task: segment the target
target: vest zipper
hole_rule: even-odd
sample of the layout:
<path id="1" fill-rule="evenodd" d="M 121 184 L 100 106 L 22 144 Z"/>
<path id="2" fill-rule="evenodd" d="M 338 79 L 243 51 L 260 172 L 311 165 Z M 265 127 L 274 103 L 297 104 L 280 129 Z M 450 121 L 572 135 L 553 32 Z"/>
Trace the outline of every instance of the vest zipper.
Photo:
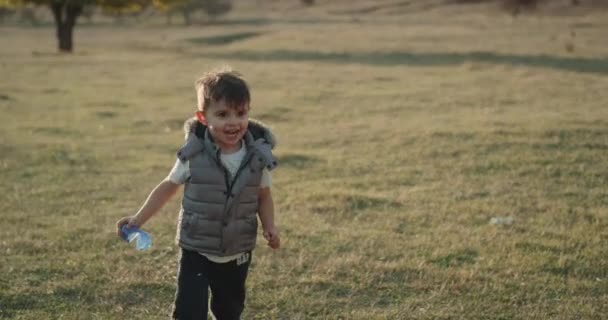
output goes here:
<path id="1" fill-rule="evenodd" d="M 214 159 L 217 165 L 222 169 L 224 176 L 224 178 L 227 189 L 226 197 L 224 206 L 226 206 L 228 199 L 230 195 L 230 190 L 231 188 L 229 180 L 229 173 L 228 171 L 222 163 L 220 159 L 220 155 L 221 149 L 220 151 L 219 147 L 215 155 Z M 224 253 L 226 249 L 223 245 L 223 232 L 224 228 L 222 227 L 220 230 L 220 250 L 223 254 Z M 224 224 L 224 220 L 222 219 L 221 223 Z"/>
<path id="2" fill-rule="evenodd" d="M 228 196 L 230 193 L 231 185 L 229 177 L 229 173 L 228 171 L 222 163 L 220 159 L 220 155 L 221 151 L 219 148 L 218 151 L 216 153 L 215 161 L 218 166 L 222 169 L 224 176 L 225 184 L 227 188 L 228 192 L 226 195 Z"/>
<path id="3" fill-rule="evenodd" d="M 232 190 L 234 183 L 237 179 L 239 175 L 242 171 L 247 165 L 253 156 L 253 152 L 248 152 L 248 153 L 243 159 L 240 166 L 235 174 L 235 175 L 230 186 L 230 187 L 229 191 L 232 192 Z"/>
<path id="4" fill-rule="evenodd" d="M 248 152 L 242 162 L 233 179 L 230 182 L 229 175 L 230 175 L 228 170 L 223 164 L 220 159 L 221 150 L 217 150 L 215 160 L 217 165 L 221 168 L 224 174 L 224 177 L 227 188 L 227 192 L 226 196 L 225 205 L 226 206 L 228 200 L 232 195 L 232 189 L 237 178 L 242 171 L 249 162 L 253 156 L 253 152 Z M 223 227 L 220 231 L 220 246 L 221 250 L 227 250 L 223 246 Z M 222 220 L 222 224 L 224 223 Z"/>
<path id="5" fill-rule="evenodd" d="M 240 166 L 231 181 L 230 178 L 230 174 L 227 168 L 223 164 L 220 159 L 220 154 L 221 150 L 218 150 L 217 152 L 215 161 L 222 169 L 224 176 L 225 183 L 228 190 L 228 194 L 231 194 L 232 188 L 235 182 L 239 175 L 249 162 L 253 156 L 253 152 L 248 152 L 242 161 Z"/>

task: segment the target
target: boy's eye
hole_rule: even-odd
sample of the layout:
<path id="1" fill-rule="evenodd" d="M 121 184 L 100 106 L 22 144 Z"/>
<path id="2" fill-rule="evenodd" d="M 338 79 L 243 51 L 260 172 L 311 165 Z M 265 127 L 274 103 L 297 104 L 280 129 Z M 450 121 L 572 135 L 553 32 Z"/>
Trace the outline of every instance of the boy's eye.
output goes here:
<path id="1" fill-rule="evenodd" d="M 247 111 L 243 110 L 237 112 L 238 117 L 245 117 L 243 116 L 247 115 Z"/>
<path id="2" fill-rule="evenodd" d="M 218 117 L 223 118 L 227 116 L 227 113 L 225 112 L 220 112 L 216 114 Z"/>

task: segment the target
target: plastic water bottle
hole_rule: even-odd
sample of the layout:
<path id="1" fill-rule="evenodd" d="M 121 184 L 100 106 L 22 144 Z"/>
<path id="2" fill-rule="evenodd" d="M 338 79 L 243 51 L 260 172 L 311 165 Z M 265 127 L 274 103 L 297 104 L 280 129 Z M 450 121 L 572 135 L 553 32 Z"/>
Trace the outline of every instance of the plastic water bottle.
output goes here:
<path id="1" fill-rule="evenodd" d="M 136 227 L 132 227 L 128 228 L 126 224 L 121 227 L 121 236 L 125 241 L 130 243 L 136 240 L 136 249 L 140 251 L 149 249 L 152 244 L 152 239 L 150 235 L 146 232 Z"/>
<path id="2" fill-rule="evenodd" d="M 510 216 L 505 216 L 507 217 L 495 217 L 491 218 L 489 223 L 492 225 L 510 225 L 514 223 L 514 218 Z"/>

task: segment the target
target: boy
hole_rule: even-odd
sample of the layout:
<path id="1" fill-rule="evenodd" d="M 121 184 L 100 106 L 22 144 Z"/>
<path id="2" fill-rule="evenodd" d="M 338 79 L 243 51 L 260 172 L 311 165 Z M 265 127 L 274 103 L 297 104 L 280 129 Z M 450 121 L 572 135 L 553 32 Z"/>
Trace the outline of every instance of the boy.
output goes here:
<path id="1" fill-rule="evenodd" d="M 168 177 L 154 189 L 136 215 L 120 219 L 117 223 L 118 235 L 123 225 L 140 227 L 157 212 L 176 192 L 181 184 L 185 185 L 178 224 L 177 239 L 181 252 L 173 314 L 173 319 L 207 319 L 208 288 L 211 288 L 211 310 L 217 319 L 239 319 L 244 307 L 245 295 L 245 283 L 257 234 L 257 214 L 262 224 L 263 235 L 271 248 L 276 249 L 280 246 L 279 232 L 274 224 L 274 207 L 270 189 L 271 181 L 270 171 L 276 167 L 276 161 L 271 152 L 276 140 L 268 128 L 248 118 L 250 95 L 247 83 L 237 74 L 230 71 L 209 72 L 196 81 L 198 103 L 196 117 L 185 122 L 186 142 L 178 152 L 178 158 Z"/>

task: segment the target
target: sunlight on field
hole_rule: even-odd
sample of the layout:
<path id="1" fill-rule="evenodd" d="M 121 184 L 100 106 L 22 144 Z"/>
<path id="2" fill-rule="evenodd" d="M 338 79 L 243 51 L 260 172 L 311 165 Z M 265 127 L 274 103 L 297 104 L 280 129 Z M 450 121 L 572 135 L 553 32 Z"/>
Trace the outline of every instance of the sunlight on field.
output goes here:
<path id="1" fill-rule="evenodd" d="M 252 86 L 252 116 L 269 124 L 278 137 L 279 168 L 273 176 L 273 191 L 285 247 L 272 253 L 260 236 L 253 260 L 244 319 L 601 319 L 608 311 L 608 162 L 608 57 L 605 39 L 608 18 L 605 12 L 570 15 L 525 15 L 514 18 L 499 11 L 469 12 L 455 6 L 411 13 L 349 16 L 339 4 L 302 9 L 304 17 L 266 15 L 262 24 L 236 12 L 230 23 L 185 27 L 155 25 L 88 25 L 76 29 L 74 55 L 56 55 L 52 27 L 0 26 L 0 174 L 0 213 L 0 319 L 166 319 L 174 296 L 178 248 L 174 243 L 179 196 L 145 227 L 155 239 L 151 251 L 137 252 L 115 238 L 114 221 L 137 210 L 155 184 L 167 175 L 183 140 L 182 123 L 193 114 L 195 103 L 193 81 L 204 71 L 227 63 L 243 73 Z M 491 225 L 492 218 L 509 218 L 509 223 Z M 351 9 L 364 8 L 363 1 L 356 1 Z"/>

